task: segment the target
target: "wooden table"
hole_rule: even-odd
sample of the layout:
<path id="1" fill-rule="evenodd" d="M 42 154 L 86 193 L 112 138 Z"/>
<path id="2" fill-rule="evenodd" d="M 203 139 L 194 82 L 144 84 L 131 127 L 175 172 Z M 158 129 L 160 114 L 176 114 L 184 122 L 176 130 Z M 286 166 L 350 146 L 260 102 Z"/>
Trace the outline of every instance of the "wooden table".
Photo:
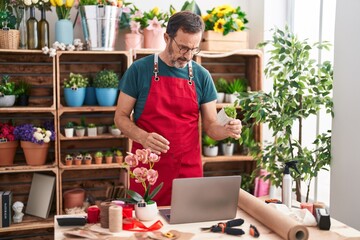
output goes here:
<path id="1" fill-rule="evenodd" d="M 217 239 L 238 240 L 240 236 L 232 236 L 225 234 L 219 233 L 201 232 L 200 227 L 208 227 L 218 223 L 219 221 L 184 224 L 180 224 L 170 225 L 159 215 L 156 220 L 148 222 L 144 222 L 145 226 L 149 226 L 157 220 L 161 220 L 164 225 L 160 230 L 162 232 L 167 232 L 171 230 L 175 230 L 183 232 L 190 232 L 195 235 L 190 240 L 213 240 Z M 360 240 L 360 232 L 336 220 L 332 219 L 331 222 L 331 227 L 330 231 L 322 231 L 315 227 L 308 227 L 310 235 L 309 240 L 336 240 L 349 239 L 353 240 L 357 239 Z M 236 218 L 241 218 L 245 220 L 244 224 L 242 226 L 238 227 L 245 231 L 245 234 L 241 236 L 241 240 L 254 240 L 255 238 L 249 235 L 249 227 L 251 223 L 256 226 L 260 233 L 260 237 L 256 239 L 272 240 L 282 239 L 272 231 L 240 209 L 238 209 Z M 64 239 L 63 232 L 75 227 L 60 227 L 57 223 L 55 215 L 54 232 L 54 240 L 60 240 Z M 130 240 L 134 233 L 130 231 L 123 231 L 112 235 L 117 237 L 118 240 L 126 239 Z M 93 225 L 87 224 L 94 229 L 100 230 L 109 233 L 108 229 L 101 228 L 99 224 Z"/>

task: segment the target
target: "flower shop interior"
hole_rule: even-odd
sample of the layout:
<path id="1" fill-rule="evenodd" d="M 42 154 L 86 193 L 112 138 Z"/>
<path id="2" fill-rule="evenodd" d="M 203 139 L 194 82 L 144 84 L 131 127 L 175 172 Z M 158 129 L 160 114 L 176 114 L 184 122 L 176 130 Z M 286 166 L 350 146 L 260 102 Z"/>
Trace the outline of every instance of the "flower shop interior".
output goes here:
<path id="1" fill-rule="evenodd" d="M 353 146 L 357 144 L 356 125 L 349 124 L 349 120 L 360 115 L 359 108 L 350 108 L 360 97 L 355 91 L 357 55 L 360 32 L 357 28 L 343 27 L 360 19 L 357 11 L 360 7 L 360 1 L 312 0 L 301 1 L 293 0 L 226 0 L 221 2 L 212 0 L 165 1 L 117 0 L 1 0 L 0 9 L 0 239 L 65 239 L 76 236 L 91 239 L 109 239 L 113 236 L 124 237 L 116 239 L 219 239 L 235 239 L 233 235 L 243 235 L 244 239 L 252 239 L 260 231 L 260 239 L 323 239 L 324 230 L 330 230 L 327 239 L 360 239 L 360 208 L 356 207 L 360 194 L 354 187 L 360 184 L 357 174 L 360 164 Z M 114 123 L 119 81 L 131 64 L 139 59 L 162 51 L 165 46 L 163 36 L 169 16 L 181 10 L 189 10 L 201 16 L 206 26 L 199 48 L 200 52 L 193 55 L 193 60 L 209 71 L 218 94 L 216 108 L 219 114 L 223 111 L 226 117 L 241 119 L 242 126 L 240 140 L 227 139 L 216 141 L 205 134 L 199 120 L 199 133 L 204 177 L 241 176 L 241 194 L 237 193 L 236 209 L 254 221 L 257 228 L 244 216 L 245 222 L 227 222 L 237 230 L 229 232 L 216 221 L 205 224 L 198 223 L 179 228 L 161 219 L 160 224 L 154 220 L 159 216 L 156 207 L 154 216 L 141 216 L 136 195 L 128 190 L 130 179 L 134 174 L 128 164 L 137 157 L 158 161 L 157 155 L 145 150 L 131 156 L 132 142 Z M 295 224 L 280 228 L 291 217 L 272 212 L 267 203 L 258 205 L 257 199 L 267 199 L 269 203 L 292 201 L 298 206 L 287 211 L 306 210 L 311 212 L 311 219 L 291 220 Z M 136 204 L 134 209 L 122 201 L 128 193 Z M 290 176 L 289 196 L 285 200 L 285 176 Z M 301 234 L 295 238 L 289 237 L 293 226 L 299 227 Z M 130 220 L 133 228 L 138 227 L 145 235 L 140 236 L 125 222 Z M 86 225 L 90 230 L 79 232 L 80 227 Z M 280 223 L 273 225 L 269 219 L 279 219 Z M 161 190 L 161 184 L 153 190 L 154 195 Z M 198 229 L 213 225 L 203 232 Z M 121 210 L 121 218 L 113 215 Z M 65 216 L 72 216 L 70 225 Z M 61 229 L 61 217 L 66 227 Z M 256 207 L 265 211 L 257 214 Z"/>

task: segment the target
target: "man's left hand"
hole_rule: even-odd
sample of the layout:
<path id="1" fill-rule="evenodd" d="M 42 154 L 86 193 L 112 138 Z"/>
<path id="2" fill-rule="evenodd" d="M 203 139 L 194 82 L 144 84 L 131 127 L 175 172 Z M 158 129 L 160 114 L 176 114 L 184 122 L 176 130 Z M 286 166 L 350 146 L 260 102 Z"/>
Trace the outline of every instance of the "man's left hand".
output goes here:
<path id="1" fill-rule="evenodd" d="M 239 119 L 236 119 L 232 120 L 226 125 L 225 126 L 226 131 L 228 132 L 228 136 L 233 138 L 235 139 L 239 139 L 240 137 L 242 126 L 241 121 Z"/>

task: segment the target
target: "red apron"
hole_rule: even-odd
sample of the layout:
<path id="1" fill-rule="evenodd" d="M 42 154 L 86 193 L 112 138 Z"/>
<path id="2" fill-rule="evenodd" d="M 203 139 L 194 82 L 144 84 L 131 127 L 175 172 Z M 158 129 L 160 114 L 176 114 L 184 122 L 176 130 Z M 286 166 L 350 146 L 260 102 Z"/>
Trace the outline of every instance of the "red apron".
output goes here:
<path id="1" fill-rule="evenodd" d="M 159 177 L 153 189 L 162 182 L 164 182 L 163 187 L 154 199 L 159 206 L 169 206 L 171 202 L 172 181 L 176 178 L 197 177 L 201 177 L 203 174 L 200 152 L 199 123 L 199 111 L 195 85 L 193 79 L 192 66 L 190 61 L 188 65 L 189 73 L 189 79 L 183 79 L 165 76 L 158 76 L 158 55 L 154 55 L 154 76 L 152 76 L 149 94 L 142 114 L 136 122 L 137 126 L 149 132 L 155 132 L 166 138 L 170 143 L 170 148 L 168 152 L 164 154 L 162 152 L 160 161 L 155 164 L 154 169 L 159 172 Z M 132 178 L 129 187 L 143 196 L 144 190 L 141 184 L 135 182 Z M 143 148 L 141 144 L 134 141 L 132 151 L 134 153 L 136 149 Z"/>

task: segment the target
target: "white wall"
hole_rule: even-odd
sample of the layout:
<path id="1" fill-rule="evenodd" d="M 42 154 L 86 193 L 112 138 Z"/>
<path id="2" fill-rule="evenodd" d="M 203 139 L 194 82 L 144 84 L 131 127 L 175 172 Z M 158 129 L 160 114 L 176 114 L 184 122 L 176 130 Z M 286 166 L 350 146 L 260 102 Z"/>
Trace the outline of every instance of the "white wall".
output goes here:
<path id="1" fill-rule="evenodd" d="M 360 29 L 357 27 L 350 27 L 350 25 L 360 22 L 360 17 L 359 13 L 360 5 L 360 1 L 356 0 L 338 1 L 336 11 L 334 69 L 334 108 L 335 116 L 333 120 L 332 145 L 332 152 L 333 158 L 332 162 L 330 202 L 331 206 L 331 216 L 359 230 L 360 230 L 360 209 L 359 205 L 360 193 L 359 189 L 360 181 L 359 175 L 360 165 L 359 146 L 360 126 L 357 121 L 360 117 L 360 109 L 358 106 L 360 99 L 359 89 L 360 89 L 359 73 L 360 37 Z"/>

